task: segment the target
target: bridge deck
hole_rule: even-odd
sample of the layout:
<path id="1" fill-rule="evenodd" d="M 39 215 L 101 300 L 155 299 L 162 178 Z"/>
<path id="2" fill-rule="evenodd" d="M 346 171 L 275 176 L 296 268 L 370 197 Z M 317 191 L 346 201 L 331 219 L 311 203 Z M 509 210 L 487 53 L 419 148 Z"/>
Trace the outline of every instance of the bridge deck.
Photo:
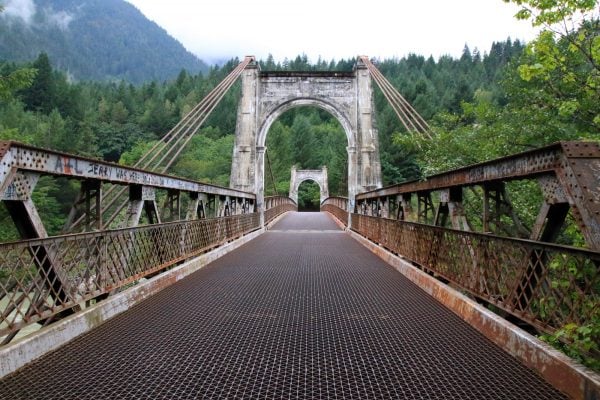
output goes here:
<path id="1" fill-rule="evenodd" d="M 398 273 L 337 228 L 325 214 L 308 213 L 288 215 L 271 231 L 54 352 L 0 381 L 0 399 L 63 398 L 67 399 L 176 398 L 274 398 L 357 399 L 375 398 L 446 399 L 541 399 L 562 398 L 560 394 Z"/>

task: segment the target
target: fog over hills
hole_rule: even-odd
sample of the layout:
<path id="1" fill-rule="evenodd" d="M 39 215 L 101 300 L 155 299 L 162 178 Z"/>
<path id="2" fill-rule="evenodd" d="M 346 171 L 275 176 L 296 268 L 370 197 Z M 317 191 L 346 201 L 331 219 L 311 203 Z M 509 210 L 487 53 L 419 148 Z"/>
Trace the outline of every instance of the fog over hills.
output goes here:
<path id="1" fill-rule="evenodd" d="M 46 52 L 56 68 L 66 71 L 74 80 L 124 80 L 137 84 L 152 80 L 163 80 L 175 78 L 182 68 L 194 74 L 208 69 L 207 64 L 185 49 L 182 44 L 172 37 L 162 28 L 148 19 L 134 6 L 122 0 L 4 0 L 5 11 L 0 16 L 0 60 L 23 62 L 35 59 L 42 52 Z"/>

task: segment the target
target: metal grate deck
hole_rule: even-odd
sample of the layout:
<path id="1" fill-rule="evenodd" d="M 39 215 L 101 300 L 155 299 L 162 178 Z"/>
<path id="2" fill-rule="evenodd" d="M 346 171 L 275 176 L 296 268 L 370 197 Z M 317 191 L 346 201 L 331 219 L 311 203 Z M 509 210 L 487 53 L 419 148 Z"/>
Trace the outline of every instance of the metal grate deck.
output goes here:
<path id="1" fill-rule="evenodd" d="M 540 379 L 347 235 L 314 231 L 335 229 L 326 215 L 305 213 L 288 215 L 274 228 L 279 232 L 269 232 L 59 349 L 0 381 L 0 399 L 190 399 L 194 398 L 371 399 L 551 399 L 564 397 Z M 302 228 L 313 232 L 301 233 Z"/>

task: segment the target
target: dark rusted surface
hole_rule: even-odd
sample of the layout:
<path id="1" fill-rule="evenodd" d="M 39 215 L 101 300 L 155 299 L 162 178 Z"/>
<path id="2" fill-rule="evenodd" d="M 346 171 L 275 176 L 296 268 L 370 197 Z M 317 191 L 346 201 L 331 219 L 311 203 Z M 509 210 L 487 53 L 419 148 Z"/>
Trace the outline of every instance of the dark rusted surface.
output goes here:
<path id="1" fill-rule="evenodd" d="M 274 220 L 279 216 L 284 213 L 290 211 L 297 211 L 297 204 L 293 200 L 288 197 L 284 196 L 268 196 L 270 197 L 265 197 L 264 202 L 265 209 L 264 218 L 265 224 L 268 224 Z"/>
<path id="2" fill-rule="evenodd" d="M 563 152 L 563 143 L 557 143 L 545 147 L 481 163 L 430 176 L 425 181 L 417 181 L 394 185 L 359 194 L 357 200 L 398 194 L 441 189 L 456 186 L 469 185 L 496 180 L 517 179 L 527 176 L 549 173 L 560 167 L 561 156 Z M 597 143 L 590 143 L 590 146 L 598 147 Z"/>
<path id="3" fill-rule="evenodd" d="M 259 215 L 255 213 L 226 217 L 152 225 L 141 227 L 91 233 L 76 234 L 4 244 L 0 244 L 0 316 L 0 337 L 16 331 L 27 325 L 61 313 L 81 303 L 150 275 L 191 257 L 195 256 L 259 228 Z"/>
<path id="4" fill-rule="evenodd" d="M 560 231 L 568 225 L 567 220 L 575 222 L 589 249 L 600 251 L 600 142 L 560 142 L 548 146 L 431 176 L 422 181 L 409 182 L 358 194 L 354 211 L 361 214 L 389 218 L 397 218 L 416 222 L 443 226 L 449 216 L 453 227 L 465 230 L 478 229 L 484 232 L 505 236 L 548 241 L 558 239 Z M 517 194 L 516 199 L 523 203 L 526 196 L 526 204 L 514 208 L 507 189 L 509 182 Z M 539 210 L 534 222 L 524 223 L 525 214 L 533 212 L 526 207 L 535 207 Z M 416 215 L 411 208 L 411 198 L 418 197 L 419 209 Z M 426 209 L 421 207 L 423 199 L 429 199 Z M 469 201 L 463 195 L 463 191 L 468 193 Z M 390 204 L 396 210 L 390 214 Z M 483 196 L 483 206 L 479 200 Z M 436 213 L 436 218 L 428 217 Z"/>
<path id="5" fill-rule="evenodd" d="M 321 207 L 321 211 L 325 211 L 330 213 L 335 216 L 338 220 L 346 226 L 347 226 L 349 213 L 344 209 L 332 204 L 323 204 Z"/>
<path id="6" fill-rule="evenodd" d="M 269 232 L 197 273 L 163 291 L 73 342 L 0 381 L 0 399 L 40 399 L 55 398 L 78 399 L 266 398 L 349 399 L 379 398 L 442 399 L 554 399 L 563 397 L 539 378 L 370 252 L 340 231 L 330 232 L 334 225 L 322 214 L 301 213 L 288 216 L 275 226 L 279 232 Z"/>
<path id="7" fill-rule="evenodd" d="M 533 325 L 542 331 L 551 332 L 569 323 L 585 325 L 599 318 L 600 288 L 600 253 L 586 250 L 525 240 L 514 239 L 393 220 L 352 214 L 352 229 L 376 243 L 417 264 L 425 270 L 452 282 L 461 288 Z"/>
<path id="8" fill-rule="evenodd" d="M 280 231 L 295 232 L 309 231 L 313 232 L 326 231 L 339 231 L 339 228 L 333 220 L 318 212 L 298 212 L 300 213 L 295 213 L 290 216 L 279 221 L 272 227 L 272 230 Z"/>
<path id="9" fill-rule="evenodd" d="M 96 179 L 106 183 L 129 184 L 138 184 L 156 188 L 173 189 L 194 192 L 211 193 L 226 196 L 255 199 L 255 194 L 238 190 L 190 180 L 148 170 L 108 162 L 100 160 L 57 151 L 40 148 L 17 142 L 0 142 L 0 157 L 8 153 L 13 154 L 8 166 L 19 171 L 27 171 L 56 176 L 63 176 L 79 179 Z"/>

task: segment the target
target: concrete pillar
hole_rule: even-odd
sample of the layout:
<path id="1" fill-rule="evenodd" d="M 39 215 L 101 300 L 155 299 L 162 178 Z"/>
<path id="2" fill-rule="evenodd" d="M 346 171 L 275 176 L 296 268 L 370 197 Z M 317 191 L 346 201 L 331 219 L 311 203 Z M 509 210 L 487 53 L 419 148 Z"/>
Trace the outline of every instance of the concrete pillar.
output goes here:
<path id="1" fill-rule="evenodd" d="M 359 139 L 360 147 L 359 151 L 361 171 L 359 177 L 360 192 L 382 187 L 381 174 L 381 167 L 379 157 L 378 133 L 375 122 L 375 112 L 372 79 L 370 73 L 365 65 L 360 61 L 356 67 L 357 91 L 357 126 L 358 130 L 357 135 Z"/>
<path id="2" fill-rule="evenodd" d="M 255 179 L 255 173 L 256 165 L 259 161 L 256 152 L 256 136 L 258 128 L 257 113 L 258 86 L 259 84 L 259 71 L 257 65 L 249 65 L 243 72 L 241 76 L 242 90 L 242 96 L 238 108 L 237 114 L 236 137 L 233 151 L 232 168 L 230 178 L 230 187 L 237 189 L 252 192 L 256 192 Z"/>

